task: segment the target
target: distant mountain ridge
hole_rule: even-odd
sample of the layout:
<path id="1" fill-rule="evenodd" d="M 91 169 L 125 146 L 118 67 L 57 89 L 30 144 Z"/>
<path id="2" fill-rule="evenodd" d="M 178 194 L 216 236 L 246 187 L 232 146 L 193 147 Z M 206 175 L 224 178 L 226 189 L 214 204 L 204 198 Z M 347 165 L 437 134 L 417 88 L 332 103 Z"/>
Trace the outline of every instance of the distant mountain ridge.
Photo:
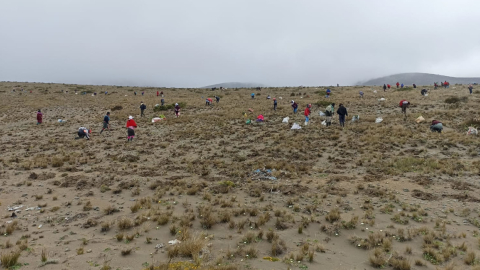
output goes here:
<path id="1" fill-rule="evenodd" d="M 369 80 L 364 82 L 357 83 L 357 85 L 370 86 L 378 85 L 389 84 L 393 86 L 396 82 L 402 83 L 406 85 L 411 85 L 414 83 L 419 86 L 424 85 L 432 85 L 436 82 L 440 82 L 447 81 L 451 84 L 461 84 L 480 83 L 480 77 L 452 77 L 443 75 L 424 73 L 401 73 Z"/>
<path id="2" fill-rule="evenodd" d="M 244 88 L 261 87 L 265 87 L 265 85 L 258 83 L 250 83 L 232 82 L 224 82 L 226 83 L 221 83 L 207 86 L 201 87 L 199 88 L 212 88 L 217 87 L 217 88 L 221 87 L 228 88 Z"/>

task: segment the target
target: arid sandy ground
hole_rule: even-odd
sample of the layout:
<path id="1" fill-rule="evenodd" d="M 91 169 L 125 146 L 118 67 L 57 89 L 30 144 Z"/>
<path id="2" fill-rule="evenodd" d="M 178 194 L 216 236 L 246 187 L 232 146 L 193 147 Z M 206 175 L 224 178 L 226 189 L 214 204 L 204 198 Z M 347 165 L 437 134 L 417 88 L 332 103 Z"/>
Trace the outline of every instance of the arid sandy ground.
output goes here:
<path id="1" fill-rule="evenodd" d="M 449 89 L 432 90 L 426 98 L 420 95 L 420 89 L 390 90 L 385 93 L 378 87 L 334 87 L 331 99 L 324 98 L 325 88 L 279 88 L 227 90 L 134 88 L 128 87 L 22 83 L 0 83 L 0 136 L 1 140 L 0 179 L 1 252 L 3 265 L 26 269 L 232 269 L 480 269 L 480 194 L 480 137 L 466 135 L 467 126 L 480 124 L 480 90 L 469 96 L 466 86 L 453 86 Z M 349 112 L 346 128 L 342 130 L 336 120 L 331 127 L 322 126 L 319 111 L 323 111 L 327 102 L 344 103 Z M 156 90 L 164 92 L 166 104 L 183 103 L 180 119 L 173 118 L 173 110 L 154 112 L 152 107 L 161 101 L 156 95 Z M 127 143 L 125 125 L 128 115 L 133 115 L 139 126 L 134 142 Z M 74 140 L 80 125 L 94 130 L 91 140 Z M 429 132 L 429 122 L 433 119 L 443 121 L 445 128 L 442 134 Z M 404 98 L 412 102 L 407 119 L 403 119 L 397 104 Z M 313 103 L 311 123 L 304 127 L 303 111 L 307 103 Z M 103 116 L 111 110 L 111 130 L 100 134 Z M 243 111 L 253 120 L 259 113 L 265 116 L 265 123 L 246 125 Z M 205 98 L 220 94 L 221 100 L 210 107 L 205 106 Z M 293 99 L 299 103 L 299 113 L 293 116 L 289 101 Z M 36 109 L 45 113 L 43 125 L 36 125 Z M 266 99 L 267 95 L 278 98 L 278 111 L 273 113 L 273 101 Z M 147 103 L 146 117 L 140 118 L 140 101 Z M 162 113 L 168 119 L 151 124 L 151 118 Z M 21 205 L 13 219 L 8 208 Z M 294 122 L 302 125 L 302 130 L 289 130 Z M 351 116 L 359 114 L 361 120 L 351 124 Z M 421 114 L 426 122 L 417 124 L 415 120 Z M 6 262 L 14 255 L 19 255 L 17 262 Z M 291 118 L 289 124 L 281 123 L 286 115 Z M 449 103 L 444 100 L 453 96 L 460 98 Z M 385 119 L 379 124 L 374 123 L 377 116 Z M 250 97 L 252 91 L 258 93 L 254 101 Z M 168 245 L 175 238 L 182 243 Z M 366 92 L 361 100 L 358 91 Z"/>

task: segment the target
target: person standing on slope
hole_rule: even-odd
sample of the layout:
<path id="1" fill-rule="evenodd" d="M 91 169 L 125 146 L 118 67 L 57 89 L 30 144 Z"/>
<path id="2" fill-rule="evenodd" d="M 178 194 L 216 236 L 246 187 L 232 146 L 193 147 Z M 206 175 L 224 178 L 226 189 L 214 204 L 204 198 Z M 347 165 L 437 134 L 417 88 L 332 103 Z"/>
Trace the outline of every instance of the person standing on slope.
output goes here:
<path id="1" fill-rule="evenodd" d="M 291 105 L 293 109 L 293 113 L 296 114 L 296 112 L 297 114 L 298 104 L 293 101 L 295 100 L 292 100 L 291 103 Z"/>
<path id="2" fill-rule="evenodd" d="M 127 140 L 128 142 L 133 141 L 134 135 L 135 137 L 135 133 L 134 129 L 137 128 L 137 125 L 132 116 L 129 116 L 129 117 L 126 124 L 127 132 Z"/>
<path id="3" fill-rule="evenodd" d="M 146 116 L 144 114 L 145 108 L 146 110 L 146 106 L 142 101 L 141 103 L 141 107 L 140 105 L 141 113 L 141 117 Z"/>
<path id="4" fill-rule="evenodd" d="M 400 85 L 398 81 L 396 84 L 397 89 L 398 87 L 399 89 L 399 85 Z"/>
<path id="5" fill-rule="evenodd" d="M 43 115 L 40 109 L 37 111 L 37 117 L 36 115 L 37 119 L 37 125 L 42 124 L 43 119 Z"/>
<path id="6" fill-rule="evenodd" d="M 383 87 L 384 92 L 385 92 L 387 88 L 386 84 L 384 84 Z"/>
<path id="7" fill-rule="evenodd" d="M 176 117 L 178 118 L 180 114 L 180 107 L 178 103 L 176 103 L 175 106 L 174 110 L 175 112 Z"/>
<path id="8" fill-rule="evenodd" d="M 273 103 L 274 107 L 273 108 L 275 112 L 277 107 L 277 102 L 276 98 L 273 98 Z"/>
<path id="9" fill-rule="evenodd" d="M 340 104 L 338 110 L 337 109 L 337 113 L 339 116 L 339 120 L 340 126 L 344 127 L 345 125 L 345 117 L 349 115 L 348 114 L 347 109 L 342 105 L 344 104 Z"/>
<path id="10" fill-rule="evenodd" d="M 309 116 L 311 112 L 310 110 L 311 106 L 311 104 L 308 104 L 306 107 L 305 112 L 304 110 L 305 120 L 305 126 L 308 125 L 309 120 Z"/>

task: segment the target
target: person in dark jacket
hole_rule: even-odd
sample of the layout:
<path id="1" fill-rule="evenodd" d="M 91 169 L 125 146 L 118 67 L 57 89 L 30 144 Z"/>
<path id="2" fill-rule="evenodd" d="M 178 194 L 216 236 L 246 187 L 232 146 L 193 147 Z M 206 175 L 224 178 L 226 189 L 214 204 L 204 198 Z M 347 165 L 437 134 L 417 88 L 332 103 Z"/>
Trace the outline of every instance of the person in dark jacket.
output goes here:
<path id="1" fill-rule="evenodd" d="M 273 103 L 274 107 L 273 108 L 275 112 L 277 107 L 277 102 L 276 98 L 273 98 Z"/>
<path id="2" fill-rule="evenodd" d="M 180 114 L 180 107 L 178 103 L 176 103 L 175 106 L 174 110 L 175 112 L 176 117 L 178 118 Z"/>
<path id="3" fill-rule="evenodd" d="M 110 113 L 111 112 L 107 112 L 105 116 L 104 117 L 103 123 L 103 127 L 100 133 L 100 134 L 106 129 L 110 130 L 109 129 Z"/>
<path id="4" fill-rule="evenodd" d="M 424 96 L 425 96 L 426 93 L 427 95 L 428 90 L 426 89 L 422 89 L 421 91 L 421 95 Z"/>
<path id="5" fill-rule="evenodd" d="M 142 102 L 141 103 L 141 107 L 140 105 L 141 112 L 141 116 L 144 116 L 144 110 L 146 109 L 146 105 Z"/>
<path id="6" fill-rule="evenodd" d="M 84 127 L 80 127 L 78 131 L 78 137 L 74 138 L 76 139 L 79 139 L 84 138 L 88 140 L 90 139 L 89 134 L 91 134 L 91 130 L 88 129 Z"/>
<path id="7" fill-rule="evenodd" d="M 338 116 L 339 114 L 339 118 L 340 126 L 344 127 L 345 125 L 345 117 L 349 115 L 348 114 L 347 109 L 342 105 L 344 104 L 340 104 L 338 109 L 337 112 Z"/>
<path id="8" fill-rule="evenodd" d="M 295 100 L 292 100 L 291 103 L 291 105 L 293 109 L 294 114 L 296 114 L 298 109 L 298 104 L 293 101 Z"/>
<path id="9" fill-rule="evenodd" d="M 416 84 L 413 84 L 413 88 L 416 88 Z"/>
<path id="10" fill-rule="evenodd" d="M 162 97 L 161 102 L 161 106 L 164 106 L 165 101 Z"/>
<path id="11" fill-rule="evenodd" d="M 384 84 L 383 87 L 384 92 L 385 92 L 387 88 L 386 84 Z"/>
<path id="12" fill-rule="evenodd" d="M 219 103 L 220 97 L 219 96 L 215 96 L 216 102 L 217 103 Z"/>
<path id="13" fill-rule="evenodd" d="M 469 93 L 472 94 L 473 90 L 473 86 L 470 84 L 468 88 L 469 89 Z"/>

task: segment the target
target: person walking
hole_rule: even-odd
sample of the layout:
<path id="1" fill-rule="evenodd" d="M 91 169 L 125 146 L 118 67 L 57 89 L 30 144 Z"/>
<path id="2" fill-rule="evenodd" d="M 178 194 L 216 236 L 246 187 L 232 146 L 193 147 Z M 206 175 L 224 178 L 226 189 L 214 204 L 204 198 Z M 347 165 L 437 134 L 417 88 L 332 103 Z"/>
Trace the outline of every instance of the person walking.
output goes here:
<path id="1" fill-rule="evenodd" d="M 37 116 L 36 114 L 37 120 L 37 125 L 42 124 L 43 120 L 43 115 L 40 109 L 37 111 Z"/>
<path id="2" fill-rule="evenodd" d="M 293 113 L 296 114 L 297 113 L 298 105 L 293 99 L 291 102 L 292 109 L 293 107 Z"/>
<path id="3" fill-rule="evenodd" d="M 157 91 L 156 94 L 157 98 L 159 95 L 159 91 Z"/>
<path id="4" fill-rule="evenodd" d="M 401 87 L 402 88 L 404 88 L 404 84 L 402 82 Z"/>
<path id="5" fill-rule="evenodd" d="M 164 106 L 165 101 L 162 97 L 161 102 L 161 106 Z"/>
<path id="6" fill-rule="evenodd" d="M 470 84 L 468 88 L 469 89 L 469 93 L 472 94 L 473 90 L 473 86 Z"/>
<path id="7" fill-rule="evenodd" d="M 251 95 L 252 100 L 253 99 L 255 98 L 255 94 L 253 92 Z"/>
<path id="8" fill-rule="evenodd" d="M 384 92 L 385 92 L 387 88 L 386 84 L 384 84 L 383 87 Z"/>
<path id="9" fill-rule="evenodd" d="M 277 107 L 277 102 L 276 98 L 273 98 L 273 108 L 275 112 Z"/>
<path id="10" fill-rule="evenodd" d="M 398 81 L 396 84 L 397 89 L 398 87 L 399 89 L 399 85 L 400 85 Z"/>
<path id="11" fill-rule="evenodd" d="M 140 105 L 141 113 L 141 117 L 145 116 L 144 115 L 144 112 L 147 107 L 146 106 L 142 101 L 141 103 L 141 107 Z"/>
<path id="12" fill-rule="evenodd" d="M 110 130 L 109 127 L 110 116 L 110 112 L 107 112 L 105 116 L 104 117 L 103 123 L 103 127 L 100 133 L 100 134 L 106 129 Z"/>
<path id="13" fill-rule="evenodd" d="M 127 132 L 127 140 L 128 142 L 133 141 L 133 139 L 135 135 L 135 130 L 133 129 L 137 128 L 137 125 L 133 118 L 133 116 L 129 116 L 126 124 Z"/>
<path id="14" fill-rule="evenodd" d="M 363 98 L 364 97 L 364 93 L 365 92 L 361 91 L 358 93 L 360 94 L 360 98 Z"/>
<path id="15" fill-rule="evenodd" d="M 347 109 L 342 105 L 344 104 L 340 104 L 338 110 L 337 109 L 337 113 L 339 116 L 339 120 L 340 126 L 344 127 L 345 125 L 345 117 L 349 115 L 348 114 Z"/>
<path id="16" fill-rule="evenodd" d="M 311 106 L 311 104 L 308 104 L 304 112 L 305 118 L 305 126 L 308 125 L 309 120 L 309 116 L 311 112 L 310 110 Z"/>

